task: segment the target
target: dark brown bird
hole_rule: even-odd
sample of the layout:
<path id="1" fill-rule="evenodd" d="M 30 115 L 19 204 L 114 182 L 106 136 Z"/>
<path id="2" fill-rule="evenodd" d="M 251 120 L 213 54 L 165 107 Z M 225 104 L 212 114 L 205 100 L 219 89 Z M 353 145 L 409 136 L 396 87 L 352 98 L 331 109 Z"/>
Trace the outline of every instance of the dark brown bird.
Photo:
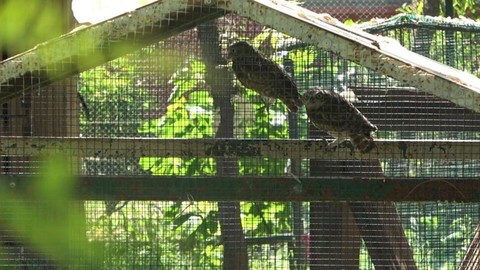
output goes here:
<path id="1" fill-rule="evenodd" d="M 251 89 L 264 96 L 281 100 L 288 108 L 292 112 L 298 112 L 298 107 L 302 105 L 296 84 L 290 75 L 278 64 L 262 55 L 261 53 L 247 42 L 241 41 L 235 43 L 228 48 L 228 56 L 232 61 L 232 67 L 238 80 L 246 87 Z"/>
<path id="2" fill-rule="evenodd" d="M 371 133 L 376 131 L 377 127 L 370 122 L 353 104 L 337 93 L 316 87 L 310 89 L 302 96 L 302 100 L 309 118 L 316 127 L 328 133 L 337 139 L 328 145 L 330 146 L 341 143 L 345 139 L 349 138 L 354 146 L 362 153 L 368 153 L 376 146 Z"/>

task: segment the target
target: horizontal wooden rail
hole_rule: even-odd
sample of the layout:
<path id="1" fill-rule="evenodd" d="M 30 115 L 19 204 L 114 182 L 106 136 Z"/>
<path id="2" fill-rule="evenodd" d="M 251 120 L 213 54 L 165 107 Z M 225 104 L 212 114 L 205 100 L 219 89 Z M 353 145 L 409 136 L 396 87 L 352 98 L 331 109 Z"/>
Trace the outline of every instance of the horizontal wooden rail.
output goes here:
<path id="1" fill-rule="evenodd" d="M 401 178 L 369 179 L 349 178 L 263 177 L 248 176 L 242 177 L 173 177 L 169 176 L 161 177 L 141 176 L 105 177 L 85 176 L 75 180 L 74 199 L 87 200 L 149 200 L 198 201 L 300 201 L 433 201 L 480 202 L 480 180 L 476 178 L 453 179 L 443 178 Z M 0 176 L 0 191 L 22 194 L 36 192 L 32 189 L 36 177 L 28 176 Z"/>
<path id="2" fill-rule="evenodd" d="M 147 138 L 88 138 L 66 137 L 0 137 L 0 155 L 23 156 L 31 156 L 55 153 L 67 153 L 71 156 L 109 158 L 140 157 L 253 157 L 307 159 L 342 160 L 381 159 L 455 159 L 459 160 L 474 159 L 480 159 L 480 140 L 457 141 L 427 140 L 422 141 L 408 140 L 378 140 L 376 149 L 367 154 L 361 154 L 357 151 L 352 149 L 348 142 L 342 144 L 337 148 L 327 147 L 324 140 L 296 140 L 280 139 L 276 140 L 256 139 L 169 139 Z"/>

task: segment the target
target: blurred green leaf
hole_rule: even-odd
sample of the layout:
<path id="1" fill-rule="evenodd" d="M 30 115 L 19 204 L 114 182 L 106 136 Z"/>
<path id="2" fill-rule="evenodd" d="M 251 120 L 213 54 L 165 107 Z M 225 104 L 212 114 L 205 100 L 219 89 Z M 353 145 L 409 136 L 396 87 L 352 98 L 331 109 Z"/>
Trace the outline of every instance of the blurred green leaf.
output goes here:
<path id="1" fill-rule="evenodd" d="M 49 39 L 60 35 L 67 30 L 65 17 L 64 12 L 61 5 L 52 1 L 38 0 L 4 0 L 0 6 L 0 18 L 1 24 L 0 39 L 2 47 L 8 51 L 13 55 L 34 47 L 36 45 Z"/>
<path id="2" fill-rule="evenodd" d="M 9 211 L 2 211 L 2 222 L 13 234 L 26 241 L 35 251 L 45 255 L 49 259 L 61 265 L 72 265 L 78 261 L 82 261 L 87 265 L 93 266 L 97 263 L 101 263 L 102 259 L 98 255 L 102 254 L 97 249 L 98 247 L 90 244 L 80 235 L 85 235 L 84 219 L 83 212 L 72 204 L 72 193 L 75 181 L 71 170 L 72 160 L 65 155 L 51 154 L 48 159 L 43 162 L 41 173 L 35 178 L 33 187 L 28 193 L 34 195 L 33 198 L 14 196 L 1 189 L 0 194 L 3 204 L 7 205 Z"/>

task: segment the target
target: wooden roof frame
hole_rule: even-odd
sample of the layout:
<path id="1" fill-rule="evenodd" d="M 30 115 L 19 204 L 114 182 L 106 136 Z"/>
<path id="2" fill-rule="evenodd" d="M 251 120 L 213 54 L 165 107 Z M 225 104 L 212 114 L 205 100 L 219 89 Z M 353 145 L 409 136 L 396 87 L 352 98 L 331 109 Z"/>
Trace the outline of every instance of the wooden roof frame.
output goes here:
<path id="1" fill-rule="evenodd" d="M 36 76 L 43 77 L 46 83 L 69 76 L 110 60 L 146 45 L 168 37 L 195 26 L 199 23 L 221 16 L 228 12 L 234 12 L 242 16 L 247 17 L 297 38 L 305 42 L 339 54 L 342 58 L 353 61 L 412 86 L 474 111 L 480 112 L 480 79 L 470 74 L 437 62 L 408 50 L 392 39 L 372 35 L 360 30 L 346 26 L 326 14 L 318 14 L 283 0 L 232 0 L 228 1 L 196 0 L 164 0 L 153 3 L 103 22 L 85 27 L 39 45 L 28 51 L 6 60 L 0 63 L 0 101 L 23 92 L 19 89 L 11 87 L 15 81 L 25 76 Z M 45 74 L 45 70 L 52 71 L 51 67 L 63 65 L 63 73 Z"/>

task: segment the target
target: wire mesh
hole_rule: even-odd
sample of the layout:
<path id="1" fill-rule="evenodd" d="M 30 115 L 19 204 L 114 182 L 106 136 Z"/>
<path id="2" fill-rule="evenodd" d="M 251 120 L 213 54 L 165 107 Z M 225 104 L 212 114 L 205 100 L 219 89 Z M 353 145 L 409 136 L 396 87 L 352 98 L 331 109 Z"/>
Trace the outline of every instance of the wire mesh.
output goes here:
<path id="1" fill-rule="evenodd" d="M 328 0 L 307 0 L 302 2 L 302 6 L 319 13 L 327 13 L 338 19 L 343 21 L 348 19 L 357 20 L 368 20 L 372 18 L 382 18 L 389 17 L 397 13 L 397 9 L 402 6 L 405 2 L 396 0 L 380 1 L 376 0 L 358 1 L 350 1 L 342 0 L 338 1 Z"/>
<path id="2" fill-rule="evenodd" d="M 73 203 L 63 211 L 53 212 L 49 201 L 22 208 L 19 202 L 2 203 L 1 214 L 7 227 L 2 234 L 13 239 L 1 239 L 4 246 L 0 260 L 2 266 L 26 269 L 57 268 L 67 265 L 71 268 L 100 269 L 228 269 L 395 269 L 454 269 L 472 258 L 467 256 L 479 219 L 478 203 L 404 202 L 239 202 L 234 196 L 227 202 L 198 201 L 194 192 L 187 201 L 116 200 L 105 196 L 100 200 Z M 339 93 L 355 105 L 379 129 L 375 139 L 408 140 L 478 140 L 478 114 L 343 59 L 333 52 L 324 51 L 249 20 L 230 14 L 214 22 L 210 22 L 96 67 L 53 86 L 48 91 L 38 88 L 4 105 L 2 135 L 101 138 L 133 138 L 131 148 L 135 148 L 135 139 L 155 138 L 216 139 L 334 139 L 331 135 L 311 125 L 303 106 L 296 115 L 278 100 L 274 102 L 245 87 L 233 74 L 226 58 L 229 44 L 246 39 L 263 54 L 289 72 L 302 93 L 315 86 Z M 422 159 L 378 159 L 341 160 L 333 150 L 330 160 L 293 159 L 285 156 L 265 157 L 174 157 L 170 156 L 116 157 L 93 156 L 69 161 L 74 170 L 83 176 L 188 177 L 223 176 L 244 177 L 291 177 L 293 181 L 300 181 L 297 177 L 377 178 L 427 179 L 444 178 L 460 179 L 478 177 L 479 159 L 433 159 L 427 151 Z M 434 22 L 427 25 L 393 25 L 380 29 L 366 27 L 367 31 L 395 38 L 409 49 L 477 75 L 477 36 L 480 28 L 471 27 L 468 31 Z M 40 243 L 16 238 L 23 234 L 11 230 L 25 223 L 30 225 L 25 231 L 56 233 L 63 227 L 56 223 L 41 224 L 51 215 L 56 216 L 70 228 L 61 243 L 47 242 L 59 248 L 68 245 L 63 254 L 57 249 L 44 248 L 31 253 L 24 247 Z M 35 174 L 41 160 L 25 156 L 3 156 L 2 173 L 6 175 Z M 119 183 L 112 188 L 125 197 L 131 192 Z M 368 7 L 372 2 L 353 3 L 349 8 L 358 11 L 356 4 Z M 478 148 L 463 149 L 478 158 Z M 119 151 L 124 150 L 113 144 L 103 146 Z M 201 146 L 184 145 L 183 152 Z M 9 211 L 19 213 L 20 220 L 14 219 Z M 202 193 L 206 187 L 198 187 L 197 192 Z M 313 3 L 305 2 L 304 6 L 313 7 Z M 325 1 L 325 6 L 336 6 Z"/>
<path id="3" fill-rule="evenodd" d="M 237 25 L 244 25 L 255 32 L 236 30 L 232 36 L 246 36 L 251 39 L 262 35 L 267 38 L 258 40 L 257 46 L 272 55 L 277 62 L 286 66 L 288 56 L 294 58 L 295 67 L 292 73 L 301 89 L 306 89 L 317 85 L 335 91 L 347 93 L 356 97 L 355 104 L 365 112 L 381 128 L 378 137 L 401 139 L 476 139 L 476 123 L 471 124 L 471 129 L 455 120 L 451 126 L 444 122 L 449 118 L 439 113 L 443 105 L 433 108 L 439 112 L 427 114 L 421 111 L 422 107 L 433 102 L 444 102 L 414 89 L 407 89 L 397 82 L 354 64 L 343 60 L 331 52 L 324 52 L 304 44 L 288 41 L 281 47 L 274 48 L 271 37 L 279 34 L 270 29 L 258 30 L 259 26 L 234 16 L 225 18 L 229 24 L 233 21 Z M 323 231 L 312 240 L 306 229 L 296 236 L 300 238 L 300 250 L 304 251 L 294 259 L 294 237 L 291 233 L 291 224 L 284 224 L 287 230 L 274 232 L 276 226 L 260 222 L 256 230 L 266 233 L 264 244 L 249 247 L 250 266 L 254 268 L 267 269 L 290 269 L 296 265 L 309 262 L 311 267 L 322 265 L 353 267 L 360 265 L 368 269 L 373 262 L 368 255 L 374 248 L 363 243 L 358 256 L 352 255 L 350 259 L 340 257 L 343 253 L 336 249 L 341 247 L 354 250 L 359 241 L 354 223 L 351 219 L 343 229 L 332 234 Z M 383 160 L 381 164 L 377 162 L 327 161 L 312 165 L 305 161 L 296 164 L 299 176 L 306 172 L 312 175 L 332 176 L 373 177 L 395 176 L 399 177 L 473 177 L 478 169 L 478 162 L 465 160 Z M 460 250 L 465 250 L 468 245 L 468 240 L 464 241 L 461 237 L 444 247 L 440 242 L 453 234 L 446 228 L 451 228 L 453 221 L 443 221 L 445 231 L 443 236 L 430 235 L 434 229 L 427 226 L 438 226 L 440 215 L 437 209 L 431 210 L 436 206 L 447 212 L 438 203 L 432 203 L 426 212 L 419 204 L 407 204 L 395 205 L 402 218 L 402 227 L 409 238 L 410 247 L 422 246 L 411 250 L 419 268 L 454 266 L 461 261 L 463 254 Z M 235 97 L 235 105 L 239 115 L 234 116 L 235 138 L 288 138 L 294 131 L 300 139 L 309 136 L 315 136 L 315 131 L 307 135 L 308 127 L 302 113 L 296 130 L 287 129 L 285 125 L 289 120 L 286 109 L 278 102 L 270 107 L 269 111 L 262 111 L 265 102 L 255 93 L 241 88 L 241 94 Z M 190 120 L 197 121 L 198 104 L 212 103 L 206 96 L 193 97 L 195 91 L 213 91 L 204 87 L 205 73 L 193 76 L 185 74 L 192 70 L 202 72 L 203 65 L 196 59 L 189 58 L 185 50 L 181 50 L 185 55 L 173 63 L 184 61 L 186 67 L 182 73 L 164 77 L 164 84 L 173 83 L 167 91 L 170 103 L 177 97 L 184 98 L 187 105 L 184 110 L 190 114 Z M 215 159 L 185 160 L 171 158 L 154 159 L 147 162 L 153 166 L 164 163 L 173 169 L 161 171 L 150 171 L 156 175 L 209 175 L 215 173 Z M 287 159 L 246 158 L 238 160 L 239 175 L 284 175 L 291 172 L 292 161 Z M 184 121 L 167 123 L 172 118 L 167 115 L 163 127 L 172 129 L 186 137 L 207 136 L 214 137 L 217 121 L 212 118 L 207 120 L 212 129 L 201 132 L 196 131 L 194 125 Z M 356 212 L 360 219 L 357 223 L 369 221 L 373 224 L 384 224 L 389 227 L 386 231 L 399 231 L 395 217 L 388 218 L 389 210 L 368 212 Z M 328 205 L 321 208 L 325 221 L 310 220 L 311 226 L 323 228 L 336 228 L 344 222 L 344 217 Z M 262 203 L 252 203 L 253 207 L 244 206 L 245 213 L 253 217 L 242 222 L 248 238 L 248 226 L 256 224 L 259 215 L 278 215 L 278 210 L 271 213 L 262 210 Z M 380 249 L 388 248 L 392 252 L 400 250 L 406 252 L 409 247 L 399 248 L 400 240 L 393 238 L 392 242 L 398 246 L 385 247 L 385 238 L 377 238 L 372 241 L 376 241 Z M 190 32 L 165 42 L 164 46 L 169 43 L 182 44 L 184 39 L 199 41 L 195 32 Z M 150 111 L 164 111 L 168 114 L 168 106 L 161 102 L 153 102 Z M 380 266 L 390 263 L 388 256 L 375 258 L 375 265 Z M 373 235 L 384 233 L 381 229 L 368 227 L 362 233 Z M 431 249 L 448 251 L 439 251 L 440 255 L 425 255 L 425 242 Z M 469 112 L 463 109 L 463 112 L 445 112 L 448 115 L 465 117 Z M 404 119 L 398 119 L 398 111 L 402 108 L 410 113 Z M 281 244 L 272 244 L 279 236 L 290 232 Z M 416 102 L 407 107 L 403 104 L 390 104 L 390 99 L 399 102 Z M 188 52 L 196 52 L 196 57 L 201 57 L 199 47 L 193 46 Z M 468 239 L 475 227 L 469 226 L 463 237 Z M 437 117 L 437 119 L 417 119 L 411 115 Z M 311 245 L 323 248 L 312 249 L 313 255 L 304 250 Z M 455 222 L 462 223 L 463 215 L 456 216 Z M 413 33 L 403 28 L 403 37 Z M 222 40 L 223 51 L 230 40 Z M 209 261 L 209 267 L 219 267 L 215 262 Z M 260 119 L 267 117 L 268 121 L 258 125 Z M 376 100 L 372 89 L 379 89 Z M 151 129 L 152 133 L 158 132 L 158 125 Z M 162 78 L 162 74 L 155 74 L 154 79 Z M 209 249 L 197 243 L 196 248 Z M 178 94 L 173 91 L 183 91 L 188 94 Z M 302 205 L 301 209 L 307 210 L 309 205 Z M 149 56 L 148 61 L 154 61 L 155 57 Z M 136 116 L 129 114 L 119 118 L 130 117 Z M 194 233 L 182 237 L 189 239 Z M 214 109 L 208 105 L 202 109 Z M 215 41 L 216 36 L 210 36 L 211 40 Z M 400 125 L 392 124 L 396 119 Z M 471 210 L 472 218 L 475 214 L 475 210 Z M 108 163 L 105 168 L 113 169 Z M 219 21 L 220 28 L 225 22 Z M 177 77 L 181 83 L 175 84 Z M 195 223 L 193 218 L 187 222 Z M 217 249 L 217 255 L 223 253 Z M 241 84 L 237 83 L 237 87 L 242 88 Z M 352 240 L 343 241 L 344 237 Z M 161 105 L 167 109 L 161 110 Z M 125 134 L 132 136 L 139 134 Z M 181 88 L 187 86 L 192 88 Z"/>

